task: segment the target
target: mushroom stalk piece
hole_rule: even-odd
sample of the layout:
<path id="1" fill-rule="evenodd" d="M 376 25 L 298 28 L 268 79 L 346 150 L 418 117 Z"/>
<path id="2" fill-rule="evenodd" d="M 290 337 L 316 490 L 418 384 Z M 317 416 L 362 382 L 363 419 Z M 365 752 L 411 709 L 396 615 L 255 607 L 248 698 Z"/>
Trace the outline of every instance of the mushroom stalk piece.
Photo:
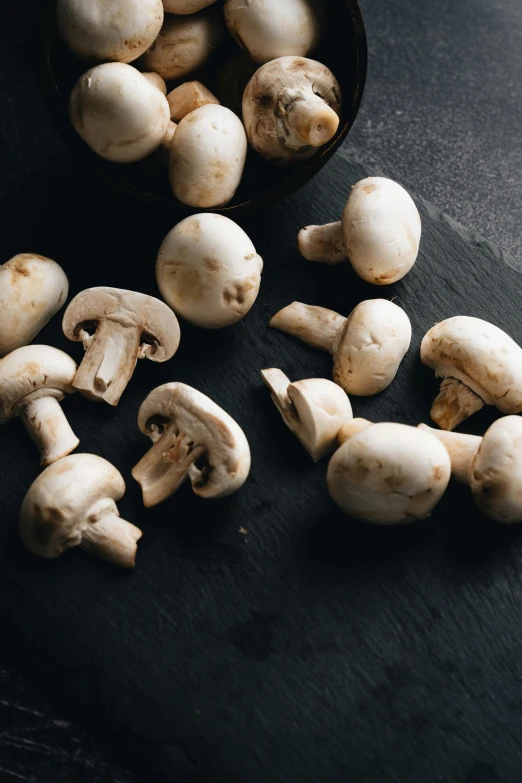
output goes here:
<path id="1" fill-rule="evenodd" d="M 312 346 L 328 353 L 334 354 L 334 346 L 338 334 L 346 322 L 346 318 L 331 310 L 318 306 L 308 305 L 298 302 L 294 302 L 275 314 L 269 323 L 271 327 L 292 335 Z"/>
<path id="2" fill-rule="evenodd" d="M 39 450 L 42 468 L 47 466 L 75 450 L 79 444 L 79 440 L 72 430 L 59 402 L 65 396 L 57 390 L 56 397 L 51 395 L 41 396 L 41 392 L 36 392 L 34 396 L 29 394 L 18 407 L 18 414 L 31 438 Z"/>
<path id="3" fill-rule="evenodd" d="M 336 264 L 348 259 L 348 257 L 344 243 L 344 239 L 342 227 L 342 222 L 340 221 L 326 224 L 322 226 L 313 225 L 305 227 L 299 232 L 298 239 L 298 247 L 301 254 L 306 260 L 326 263 L 331 264 Z"/>
<path id="4" fill-rule="evenodd" d="M 167 95 L 167 100 L 170 108 L 171 118 L 175 123 L 179 123 L 184 117 L 202 106 L 210 104 L 219 105 L 220 101 L 200 81 L 190 81 L 184 83 L 173 90 Z"/>

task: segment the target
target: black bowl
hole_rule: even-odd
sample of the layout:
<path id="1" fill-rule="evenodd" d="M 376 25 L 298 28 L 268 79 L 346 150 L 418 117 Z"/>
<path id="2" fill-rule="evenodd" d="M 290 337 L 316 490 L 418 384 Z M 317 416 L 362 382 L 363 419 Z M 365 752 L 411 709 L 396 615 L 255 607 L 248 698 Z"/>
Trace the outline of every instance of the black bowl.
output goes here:
<path id="1" fill-rule="evenodd" d="M 329 66 L 340 83 L 343 96 L 343 108 L 340 126 L 335 138 L 321 149 L 312 159 L 293 168 L 279 168 L 264 161 L 250 149 L 242 182 L 232 201 L 224 207 L 212 210 L 232 217 L 242 211 L 280 198 L 294 192 L 310 180 L 332 157 L 347 135 L 357 115 L 364 90 L 367 68 L 367 45 L 364 24 L 357 0 L 324 0 L 327 17 L 327 31 L 320 48 L 310 56 Z M 55 0 L 51 0 L 44 48 L 44 84 L 50 113 L 65 143 L 74 156 L 85 165 L 87 171 L 103 178 L 108 186 L 122 188 L 158 208 L 179 215 L 202 211 L 184 206 L 172 195 L 164 165 L 154 155 L 141 162 L 125 165 L 108 162 L 93 153 L 75 132 L 68 118 L 68 97 L 77 79 L 89 66 L 74 57 L 60 39 L 55 20 Z M 212 89 L 220 67 L 238 52 L 238 48 L 227 33 L 220 47 L 197 77 Z"/>

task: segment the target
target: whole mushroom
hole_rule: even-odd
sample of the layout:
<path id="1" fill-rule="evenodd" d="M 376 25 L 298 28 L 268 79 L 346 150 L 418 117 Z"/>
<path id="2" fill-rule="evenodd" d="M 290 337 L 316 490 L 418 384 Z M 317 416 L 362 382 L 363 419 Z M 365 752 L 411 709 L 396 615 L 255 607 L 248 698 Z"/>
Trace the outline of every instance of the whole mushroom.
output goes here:
<path id="1" fill-rule="evenodd" d="M 411 270 L 418 256 L 422 229 L 420 216 L 414 201 L 403 187 L 394 181 L 380 177 L 369 177 L 359 182 L 353 187 L 343 213 L 342 221 L 321 226 L 309 226 L 301 230 L 298 237 L 299 252 L 308 260 L 334 264 L 348 259 L 359 276 L 371 284 L 388 285 L 401 279 Z"/>
<path id="2" fill-rule="evenodd" d="M 376 394 L 387 388 L 395 378 L 401 362 L 409 348 L 412 334 L 411 323 L 403 309 L 386 299 L 365 300 L 357 305 L 347 318 L 325 308 L 294 302 L 277 313 L 270 321 L 270 326 L 294 336 L 315 347 L 332 354 L 334 358 L 333 380 L 349 394 L 368 396 Z"/>
<path id="3" fill-rule="evenodd" d="M 177 352 L 180 339 L 179 325 L 176 316 L 168 306 L 156 298 L 136 292 L 107 287 L 95 287 L 81 292 L 70 303 L 64 315 L 63 332 L 68 339 L 82 343 L 86 353 L 74 379 L 73 386 L 84 395 L 94 400 L 106 402 L 113 406 L 117 405 L 123 392 L 132 376 L 138 359 L 148 359 L 154 362 L 166 362 Z"/>
<path id="4" fill-rule="evenodd" d="M 194 14 L 202 10 L 215 3 L 217 0 L 163 0 L 164 9 L 166 13 L 183 15 L 188 14 Z"/>
<path id="5" fill-rule="evenodd" d="M 152 507 L 162 502 L 172 495 L 188 477 L 191 482 L 193 491 L 202 498 L 211 499 L 222 498 L 235 492 L 245 483 L 250 470 L 251 460 L 249 444 L 241 428 L 228 414 L 209 398 L 195 389 L 182 383 L 169 383 L 159 387 L 150 393 L 140 408 L 138 422 L 141 431 L 150 437 L 154 445 L 134 468 L 131 475 L 141 485 L 145 507 Z"/>

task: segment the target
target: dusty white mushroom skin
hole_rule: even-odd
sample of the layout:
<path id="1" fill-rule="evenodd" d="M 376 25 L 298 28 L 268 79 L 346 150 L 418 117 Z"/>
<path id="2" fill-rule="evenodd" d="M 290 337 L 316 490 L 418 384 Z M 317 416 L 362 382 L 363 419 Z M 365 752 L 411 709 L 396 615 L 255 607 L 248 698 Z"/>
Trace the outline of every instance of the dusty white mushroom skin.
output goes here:
<path id="1" fill-rule="evenodd" d="M 238 117 L 228 109 L 219 105 L 208 104 L 191 112 L 179 123 L 172 142 L 169 166 L 171 187 L 176 198 L 183 203 L 196 208 L 211 208 L 226 205 L 233 197 L 240 183 L 246 161 L 247 143 L 244 127 Z"/>
<path id="2" fill-rule="evenodd" d="M 308 260 L 334 264 L 348 259 L 359 276 L 368 282 L 377 285 L 389 285 L 403 278 L 412 268 L 418 256 L 422 230 L 421 219 L 414 201 L 404 188 L 394 181 L 380 177 L 370 177 L 359 182 L 353 187 L 343 213 L 342 221 L 321 226 L 308 226 L 301 230 L 298 236 L 298 245 L 301 254 Z"/>
<path id="3" fill-rule="evenodd" d="M 166 13 L 183 15 L 196 13 L 214 4 L 217 0 L 163 0 L 164 9 Z"/>
<path id="4" fill-rule="evenodd" d="M 387 388 L 395 378 L 401 362 L 410 346 L 412 333 L 409 318 L 401 308 L 388 300 L 377 299 L 364 301 L 356 306 L 347 319 L 328 309 L 295 302 L 278 312 L 270 321 L 270 326 L 290 334 L 313 346 L 332 354 L 334 358 L 333 380 L 349 394 L 368 396 L 376 394 Z"/>
<path id="5" fill-rule="evenodd" d="M 158 255 L 156 270 L 158 286 L 163 298 L 176 313 L 195 325 L 213 329 L 225 327 L 237 322 L 247 314 L 253 305 L 259 292 L 263 262 L 246 233 L 230 219 L 220 215 L 209 213 L 203 213 L 186 218 L 174 227 L 163 242 Z"/>
<path id="6" fill-rule="evenodd" d="M 452 430 L 485 404 L 495 406 L 504 414 L 516 414 L 522 411 L 522 349 L 503 331 L 490 323 L 474 317 L 458 316 L 439 322 L 425 336 L 421 345 L 421 361 L 435 371 L 436 377 L 443 379 L 440 393 L 434 402 L 431 411 L 431 417 L 443 430 Z"/>
<path id="7" fill-rule="evenodd" d="M 241 428 L 228 414 L 209 398 L 195 389 L 182 383 L 167 383 L 151 392 L 140 408 L 138 422 L 141 431 L 150 437 L 154 445 L 132 471 L 132 475 L 142 488 L 145 507 L 152 507 L 162 502 L 172 495 L 188 477 L 191 482 L 193 491 L 202 498 L 211 499 L 222 498 L 235 492 L 245 483 L 250 470 L 251 460 L 249 444 Z"/>
<path id="8" fill-rule="evenodd" d="M 63 352 L 53 347 L 42 345 L 31 345 L 16 349 L 0 361 L 0 425 L 16 417 L 21 419 L 40 453 L 42 466 L 47 466 L 72 452 L 80 442 L 73 432 L 59 404 L 66 394 L 74 393 L 73 382 L 77 367 L 73 359 Z"/>
<path id="9" fill-rule="evenodd" d="M 218 105 L 220 102 L 207 87 L 199 81 L 187 81 L 167 94 L 167 99 L 170 109 L 171 118 L 174 122 L 178 123 L 191 112 L 207 104 L 214 104 Z"/>
<path id="10" fill-rule="evenodd" d="M 329 491 L 332 498 L 345 513 L 366 522 L 383 525 L 408 523 L 428 517 L 446 489 L 451 475 L 450 459 L 446 449 L 434 435 L 416 428 L 396 423 L 384 423 L 372 424 L 364 420 L 354 419 L 352 423 L 341 429 L 340 440 L 345 440 L 330 461 L 327 477 Z"/>
<path id="11" fill-rule="evenodd" d="M 134 371 L 138 359 L 148 359 L 154 362 L 166 362 L 177 352 L 180 339 L 179 325 L 176 316 L 168 306 L 156 298 L 136 292 L 106 287 L 97 287 L 80 292 L 70 303 L 64 315 L 63 332 L 68 339 L 82 343 L 86 353 L 74 379 L 73 386 L 85 396 L 96 401 L 104 401 L 113 406 L 117 405 Z"/>
<path id="12" fill-rule="evenodd" d="M 161 0 L 83 0 L 57 0 L 57 24 L 61 36 L 69 48 L 80 58 L 90 62 L 100 62 L 115 61 L 128 63 L 136 59 L 147 50 L 159 34 L 163 23 L 164 13 Z"/>
<path id="13" fill-rule="evenodd" d="M 316 61 L 300 57 L 280 57 L 259 68 L 246 87 L 243 98 L 243 119 L 249 143 L 263 158 L 279 165 L 289 165 L 307 159 L 316 154 L 318 148 L 328 143 L 335 135 L 339 126 L 341 106 L 341 92 L 339 84 L 330 70 Z"/>
<path id="14" fill-rule="evenodd" d="M 331 381 L 321 378 L 307 379 L 291 383 L 288 377 L 279 369 L 273 368 L 260 371 L 263 379 L 272 393 L 272 400 L 279 411 L 285 423 L 300 441 L 315 463 L 337 448 L 339 431 L 344 424 L 353 418 L 352 408 L 348 396 L 340 387 Z"/>
<path id="15" fill-rule="evenodd" d="M 24 546 L 31 552 L 40 557 L 54 559 L 70 549 L 79 546 L 106 561 L 122 568 L 134 568 L 138 540 L 143 536 L 140 529 L 120 518 L 116 503 L 125 494 L 125 483 L 120 473 L 106 460 L 90 454 L 76 454 L 60 460 L 46 469 L 31 486 L 22 504 L 19 522 L 20 535 Z"/>
<path id="16" fill-rule="evenodd" d="M 71 94 L 69 104 L 69 115 L 74 128 L 83 140 L 95 153 L 108 160 L 120 163 L 130 163 L 143 159 L 158 149 L 168 132 L 170 124 L 170 111 L 166 97 L 153 81 L 145 77 L 134 67 L 120 63 L 107 63 L 93 68 L 80 77 Z"/>
<path id="17" fill-rule="evenodd" d="M 24 253 L 14 257 L 0 267 L 0 358 L 17 348 L 30 343 L 65 303 L 68 293 L 68 280 L 62 268 L 53 260 L 36 254 Z"/>

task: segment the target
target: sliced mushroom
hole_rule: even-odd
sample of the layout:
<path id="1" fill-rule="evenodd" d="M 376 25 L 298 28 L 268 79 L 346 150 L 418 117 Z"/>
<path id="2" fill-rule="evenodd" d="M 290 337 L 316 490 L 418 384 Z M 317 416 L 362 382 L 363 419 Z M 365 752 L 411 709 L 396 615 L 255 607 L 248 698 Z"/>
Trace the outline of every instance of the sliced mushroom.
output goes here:
<path id="1" fill-rule="evenodd" d="M 291 383 L 289 379 L 281 370 L 273 368 L 261 371 L 263 379 L 271 391 L 273 401 L 287 426 L 297 437 L 315 462 L 336 449 L 339 431 L 344 424 L 353 418 L 351 404 L 345 392 L 336 384 L 328 380 L 320 378 L 308 379 Z"/>
<path id="2" fill-rule="evenodd" d="M 68 280 L 62 268 L 53 260 L 36 254 L 27 253 L 17 255 L 0 267 L 0 358 L 14 350 L 31 342 L 64 304 L 67 298 L 69 285 Z"/>
<path id="3" fill-rule="evenodd" d="M 133 476 L 142 488 L 145 507 L 155 506 L 170 497 L 188 477 L 196 494 L 207 499 L 223 498 L 237 491 L 247 479 L 250 469 L 251 459 L 248 441 L 240 427 L 228 414 L 205 395 L 182 383 L 167 383 L 151 392 L 140 408 L 138 422 L 141 431 L 150 437 L 154 445 L 132 471 Z"/>
<path id="4" fill-rule="evenodd" d="M 106 287 L 98 287 L 84 290 L 72 300 L 64 314 L 63 331 L 68 339 L 82 343 L 86 353 L 74 379 L 73 387 L 91 399 L 117 405 L 134 371 L 138 359 L 148 359 L 154 362 L 166 362 L 177 352 L 180 339 L 179 323 L 169 307 L 156 298 L 136 292 Z"/>
<path id="5" fill-rule="evenodd" d="M 243 98 L 243 119 L 250 145 L 264 158 L 279 165 L 293 164 L 313 156 L 318 148 L 328 143 L 335 135 L 339 126 L 341 105 L 341 92 L 339 84 L 330 70 L 319 62 L 301 57 L 279 57 L 258 69 L 246 87 Z"/>
<path id="6" fill-rule="evenodd" d="M 387 388 L 395 378 L 401 362 L 409 348 L 412 334 L 409 318 L 400 307 L 386 299 L 365 300 L 356 306 L 348 318 L 325 308 L 295 302 L 278 312 L 270 321 L 270 326 L 292 335 L 317 348 L 330 353 L 334 356 L 333 380 L 349 394 L 368 396 L 376 394 Z"/>
<path id="7" fill-rule="evenodd" d="M 65 458 L 47 468 L 32 485 L 23 502 L 20 515 L 19 526 L 22 542 L 29 551 L 43 558 L 57 558 L 69 549 L 79 546 L 108 562 L 129 569 L 134 567 L 138 540 L 143 536 L 140 529 L 120 518 L 116 503 L 125 494 L 125 483 L 120 473 L 106 460 L 90 454 L 77 454 Z"/>
<path id="8" fill-rule="evenodd" d="M 216 2 L 216 0 L 163 0 L 164 9 L 166 13 L 183 15 L 196 13 L 206 8 Z"/>
<path id="9" fill-rule="evenodd" d="M 73 359 L 58 349 L 44 345 L 31 345 L 16 349 L 0 361 L 0 426 L 16 416 L 21 419 L 40 453 L 42 466 L 47 466 L 72 452 L 80 442 L 73 432 L 59 404 L 66 394 L 74 393 L 73 382 L 77 367 Z"/>
<path id="10" fill-rule="evenodd" d="M 167 100 L 169 104 L 171 117 L 174 122 L 178 123 L 191 112 L 207 104 L 220 104 L 219 100 L 199 81 L 190 81 L 184 83 L 170 92 L 167 96 Z"/>
<path id="11" fill-rule="evenodd" d="M 436 377 L 443 378 L 440 393 L 434 402 L 431 411 L 431 417 L 443 430 L 452 430 L 486 404 L 495 406 L 504 414 L 516 414 L 522 411 L 522 349 L 503 331 L 490 323 L 474 317 L 458 316 L 439 322 L 425 336 L 421 345 L 421 361 L 435 371 Z"/>

